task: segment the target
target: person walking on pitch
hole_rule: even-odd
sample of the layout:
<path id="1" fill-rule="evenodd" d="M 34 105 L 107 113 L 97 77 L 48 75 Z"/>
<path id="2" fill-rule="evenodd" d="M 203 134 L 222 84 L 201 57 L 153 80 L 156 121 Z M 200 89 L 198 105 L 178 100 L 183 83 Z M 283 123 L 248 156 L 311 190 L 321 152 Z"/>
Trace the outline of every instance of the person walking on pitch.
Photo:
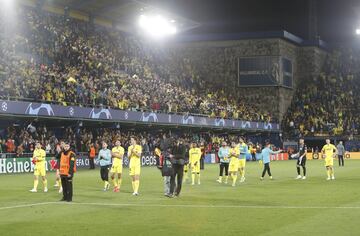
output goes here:
<path id="1" fill-rule="evenodd" d="M 128 157 L 130 162 L 129 165 L 129 170 L 132 181 L 133 195 L 137 197 L 139 193 L 138 193 L 140 181 L 141 163 L 142 146 L 138 145 L 135 137 L 131 137 L 131 141 L 130 139 L 131 145 L 128 149 Z"/>
<path id="2" fill-rule="evenodd" d="M 219 177 L 217 181 L 217 182 L 222 183 L 223 175 L 225 169 L 225 184 L 229 183 L 228 182 L 228 175 L 229 165 L 230 149 L 227 145 L 226 141 L 222 142 L 222 148 L 221 146 L 218 152 L 218 155 L 220 163 L 220 170 Z"/>
<path id="3" fill-rule="evenodd" d="M 235 142 L 233 142 L 231 143 L 230 156 L 229 171 L 230 177 L 231 175 L 232 181 L 233 181 L 232 186 L 235 187 L 237 178 L 237 174 L 239 166 L 239 161 L 238 157 L 240 153 L 240 150 L 237 146 Z"/>
<path id="4" fill-rule="evenodd" d="M 104 183 L 104 187 L 103 191 L 105 191 L 109 190 L 110 186 L 110 184 L 108 180 L 109 169 L 111 164 L 111 151 L 107 148 L 108 146 L 106 142 L 104 140 L 102 143 L 102 149 L 99 151 L 98 156 L 96 160 L 96 163 L 100 165 L 100 174 L 101 178 Z"/>
<path id="5" fill-rule="evenodd" d="M 241 137 L 239 141 L 240 141 L 239 146 L 240 150 L 238 151 L 240 152 L 239 157 L 239 173 L 241 177 L 240 182 L 244 182 L 245 180 L 245 172 L 246 160 L 246 156 L 248 153 L 248 147 L 246 143 L 245 142 L 244 137 Z"/>
<path id="6" fill-rule="evenodd" d="M 115 147 L 112 148 L 111 154 L 113 159 L 112 164 L 111 171 L 110 169 L 111 176 L 114 186 L 114 192 L 119 192 L 120 190 L 122 179 L 123 162 L 123 158 L 125 151 L 121 144 L 119 140 L 118 139 L 115 143 Z"/>
<path id="7" fill-rule="evenodd" d="M 56 170 L 56 184 L 53 186 L 59 188 L 59 193 L 62 193 L 63 189 L 62 188 L 60 172 L 59 167 L 60 169 L 60 163 L 61 155 L 64 150 L 64 145 L 66 144 L 62 141 L 60 141 L 60 142 L 56 147 L 56 152 L 55 156 L 56 162 L 54 169 Z"/>
<path id="8" fill-rule="evenodd" d="M 326 139 L 326 143 L 323 147 L 321 151 L 323 155 L 323 158 L 325 158 L 325 165 L 327 172 L 327 180 L 335 180 L 333 162 L 333 160 L 337 154 L 337 149 L 334 145 L 330 143 L 330 139 Z"/>
<path id="9" fill-rule="evenodd" d="M 264 149 L 262 150 L 261 155 L 261 159 L 264 166 L 264 168 L 260 179 L 263 180 L 266 172 L 267 172 L 271 180 L 272 179 L 273 179 L 270 168 L 270 155 L 273 154 L 277 154 L 281 152 L 282 150 L 275 151 L 271 150 L 270 146 L 270 142 L 267 141 Z"/>
<path id="10" fill-rule="evenodd" d="M 74 152 L 70 150 L 70 146 L 69 143 L 65 143 L 64 146 L 64 150 L 61 154 L 60 160 L 60 164 L 59 171 L 60 169 L 61 182 L 63 190 L 63 198 L 60 200 L 62 201 L 72 202 L 73 192 L 73 178 L 74 174 L 76 171 L 76 156 Z"/>
<path id="11" fill-rule="evenodd" d="M 344 162 L 345 148 L 342 141 L 341 140 L 337 146 L 338 156 L 339 166 L 344 166 Z"/>
<path id="12" fill-rule="evenodd" d="M 39 178 L 40 175 L 42 178 L 44 188 L 44 192 L 48 192 L 47 182 L 46 173 L 46 154 L 45 150 L 42 149 L 41 146 L 40 142 L 36 142 L 35 147 L 35 149 L 33 153 L 32 162 L 34 165 L 34 181 L 33 188 L 29 191 L 32 192 L 37 192 L 37 189 Z"/>
<path id="13" fill-rule="evenodd" d="M 305 180 L 306 178 L 306 158 L 307 148 L 305 144 L 304 145 L 304 140 L 302 137 L 299 141 L 299 149 L 298 153 L 292 155 L 295 157 L 295 156 L 298 157 L 297 164 L 296 163 L 297 171 L 297 175 L 296 179 L 301 179 Z M 302 167 L 303 172 L 303 176 L 301 176 L 300 167 Z"/>
<path id="14" fill-rule="evenodd" d="M 197 147 L 197 145 L 195 142 L 191 144 L 191 148 L 189 151 L 189 162 L 191 167 L 192 179 L 192 185 L 195 185 L 195 177 L 197 176 L 199 186 L 200 184 L 200 163 L 201 153 L 201 149 Z"/>

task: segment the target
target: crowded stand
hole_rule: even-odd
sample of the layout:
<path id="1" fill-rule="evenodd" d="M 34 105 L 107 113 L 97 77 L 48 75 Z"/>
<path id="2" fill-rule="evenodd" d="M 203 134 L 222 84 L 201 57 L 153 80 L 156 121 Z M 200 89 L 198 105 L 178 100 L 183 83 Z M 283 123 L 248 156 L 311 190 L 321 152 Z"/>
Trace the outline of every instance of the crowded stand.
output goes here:
<path id="1" fill-rule="evenodd" d="M 303 82 L 299 87 L 293 97 L 292 103 L 287 112 L 283 120 L 283 130 L 288 133 L 290 137 L 296 137 L 300 135 L 310 136 L 323 135 L 346 135 L 350 137 L 358 134 L 359 126 L 359 97 L 358 93 L 360 86 L 358 79 L 359 72 L 357 65 L 359 61 L 356 50 L 341 48 L 329 54 L 325 61 L 322 73 L 316 77 Z"/>
<path id="2" fill-rule="evenodd" d="M 60 104 L 66 106 L 70 105 L 87 106 L 103 106 L 125 110 L 176 113 L 189 113 L 215 117 L 249 120 L 254 121 L 277 121 L 278 117 L 270 112 L 262 109 L 254 96 L 235 95 L 214 86 L 202 79 L 202 75 L 191 69 L 191 60 L 183 60 L 179 70 L 173 69 L 179 66 L 174 58 L 173 63 L 161 63 L 163 59 L 160 51 L 155 52 L 135 38 L 115 30 L 93 25 L 91 23 L 53 14 L 37 9 L 20 8 L 18 13 L 21 20 L 12 23 L 17 25 L 16 30 L 12 30 L 6 22 L 0 22 L 0 28 L 9 33 L 0 35 L 1 52 L 0 63 L 0 74 L 3 86 L 0 87 L 0 96 L 4 99 L 26 100 Z M 262 93 L 257 93 L 257 97 L 261 97 Z"/>

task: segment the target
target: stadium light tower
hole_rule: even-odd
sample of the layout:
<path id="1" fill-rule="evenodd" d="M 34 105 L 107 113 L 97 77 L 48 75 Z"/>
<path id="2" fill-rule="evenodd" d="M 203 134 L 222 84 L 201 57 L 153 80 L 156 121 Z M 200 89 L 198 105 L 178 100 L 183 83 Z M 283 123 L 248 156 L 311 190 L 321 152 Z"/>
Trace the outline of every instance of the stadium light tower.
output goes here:
<path id="1" fill-rule="evenodd" d="M 355 33 L 358 35 L 360 35 L 360 29 L 358 29 L 360 28 L 356 29 Z"/>
<path id="2" fill-rule="evenodd" d="M 174 35 L 177 33 L 177 29 L 175 25 L 175 21 L 173 20 L 166 19 L 166 18 L 160 15 L 156 15 L 150 16 L 143 14 L 139 16 L 139 26 L 143 32 L 144 32 L 148 35 L 154 38 L 162 38 L 166 36 L 169 36 Z"/>

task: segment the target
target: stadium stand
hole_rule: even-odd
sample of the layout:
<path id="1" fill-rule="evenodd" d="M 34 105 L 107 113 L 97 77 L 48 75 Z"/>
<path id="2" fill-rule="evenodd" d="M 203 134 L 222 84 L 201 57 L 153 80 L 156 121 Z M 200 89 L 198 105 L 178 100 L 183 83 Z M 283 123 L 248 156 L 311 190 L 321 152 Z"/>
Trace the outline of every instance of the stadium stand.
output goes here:
<path id="1" fill-rule="evenodd" d="M 176 63 L 163 65 L 159 56 L 159 52 L 154 52 L 146 47 L 133 37 L 104 27 L 95 26 L 87 22 L 53 14 L 38 9 L 20 8 L 19 14 L 22 18 L 18 22 L 20 31 L 0 35 L 1 52 L 0 65 L 0 75 L 3 82 L 0 92 L 2 99 L 9 99 L 38 101 L 68 105 L 91 106 L 104 106 L 126 110 L 149 111 L 159 111 L 173 113 L 187 112 L 214 117 L 241 119 L 256 121 L 277 121 L 278 117 L 258 105 L 260 100 L 270 100 L 260 92 L 253 96 L 235 96 L 216 87 L 200 78 L 199 74 L 191 69 L 191 60 L 185 60 L 180 64 Z M 6 25 L 0 23 L 0 29 L 7 30 Z M 216 60 L 207 62 L 216 64 Z M 215 69 L 221 67 L 220 63 Z"/>
<path id="2" fill-rule="evenodd" d="M 340 48 L 329 54 L 323 67 L 322 73 L 318 76 L 306 81 L 300 85 L 293 97 L 293 101 L 286 114 L 283 120 L 283 130 L 288 133 L 290 137 L 296 137 L 300 135 L 308 136 L 325 135 L 330 135 L 334 136 L 345 135 L 350 136 L 358 134 L 359 126 L 359 116 L 358 91 L 360 85 L 357 79 L 359 71 L 357 66 L 359 59 L 356 49 Z"/>

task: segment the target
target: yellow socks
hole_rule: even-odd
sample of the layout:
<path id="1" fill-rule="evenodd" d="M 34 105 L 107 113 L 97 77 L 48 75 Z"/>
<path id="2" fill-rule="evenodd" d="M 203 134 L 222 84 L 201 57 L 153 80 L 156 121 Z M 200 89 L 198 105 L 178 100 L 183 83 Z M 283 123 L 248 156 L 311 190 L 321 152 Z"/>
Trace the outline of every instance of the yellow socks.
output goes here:
<path id="1" fill-rule="evenodd" d="M 192 173 L 192 184 L 195 184 L 195 173 Z"/>
<path id="2" fill-rule="evenodd" d="M 108 181 L 104 181 L 104 188 L 108 188 L 107 187 L 109 183 Z"/>
<path id="3" fill-rule="evenodd" d="M 225 176 L 225 183 L 229 182 L 228 181 L 228 176 Z"/>
<path id="4" fill-rule="evenodd" d="M 38 180 L 34 180 L 33 190 L 34 188 L 36 191 L 38 184 Z"/>
<path id="5" fill-rule="evenodd" d="M 198 178 L 198 184 L 200 184 L 200 173 L 197 174 Z"/>
<path id="6" fill-rule="evenodd" d="M 119 189 L 121 187 L 122 179 L 123 178 L 119 178 L 117 182 L 117 185 Z"/>
<path id="7" fill-rule="evenodd" d="M 331 172 L 329 168 L 327 171 L 327 177 L 330 178 Z"/>
<path id="8" fill-rule="evenodd" d="M 241 177 L 244 178 L 245 176 L 245 170 L 242 170 L 241 173 Z"/>
<path id="9" fill-rule="evenodd" d="M 134 192 L 137 193 L 138 193 L 139 185 L 139 180 L 135 180 L 134 183 Z"/>
<path id="10" fill-rule="evenodd" d="M 46 179 L 44 180 L 43 181 L 44 189 L 47 189 L 47 179 Z"/>
<path id="11" fill-rule="evenodd" d="M 234 186 L 236 184 L 237 176 L 236 174 L 232 174 L 233 184 Z"/>

